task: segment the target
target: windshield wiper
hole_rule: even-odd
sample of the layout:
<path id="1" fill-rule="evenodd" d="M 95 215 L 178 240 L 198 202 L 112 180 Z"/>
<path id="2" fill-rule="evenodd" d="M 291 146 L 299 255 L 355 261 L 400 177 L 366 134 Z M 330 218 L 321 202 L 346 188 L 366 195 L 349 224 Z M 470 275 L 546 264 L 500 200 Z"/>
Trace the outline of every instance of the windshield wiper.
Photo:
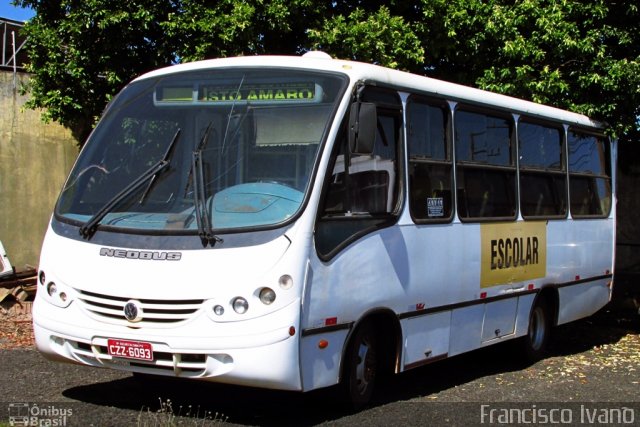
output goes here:
<path id="1" fill-rule="evenodd" d="M 193 194 L 195 213 L 198 230 L 198 234 L 204 247 L 210 245 L 213 247 L 217 243 L 222 243 L 223 239 L 213 234 L 210 218 L 207 206 L 207 198 L 205 192 L 205 182 L 202 157 L 202 152 L 208 141 L 213 122 L 210 122 L 206 129 L 193 154 L 192 159 Z"/>
<path id="2" fill-rule="evenodd" d="M 173 149 L 182 129 L 178 128 L 175 133 L 163 157 L 163 161 L 169 163 L 173 153 Z M 152 177 L 147 187 L 143 193 L 138 203 L 141 204 L 143 203 L 145 198 L 153 187 L 158 177 L 159 173 L 155 173 Z"/>
<path id="3" fill-rule="evenodd" d="M 157 176 L 169 166 L 172 150 L 178 138 L 181 129 L 178 129 L 168 147 L 162 159 L 148 169 L 136 179 L 129 184 L 112 198 L 82 226 L 80 228 L 79 232 L 82 237 L 88 240 L 94 235 L 101 220 L 116 206 L 138 189 L 146 182 L 150 181 L 148 186 L 140 200 L 141 203 L 151 188 Z"/>

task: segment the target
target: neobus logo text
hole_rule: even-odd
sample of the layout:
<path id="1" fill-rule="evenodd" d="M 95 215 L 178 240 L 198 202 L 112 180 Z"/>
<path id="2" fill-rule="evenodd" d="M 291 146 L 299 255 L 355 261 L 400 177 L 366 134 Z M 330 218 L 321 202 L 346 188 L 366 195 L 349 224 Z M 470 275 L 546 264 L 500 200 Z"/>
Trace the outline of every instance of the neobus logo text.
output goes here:
<path id="1" fill-rule="evenodd" d="M 181 252 L 169 252 L 147 251 L 139 251 L 119 249 L 101 248 L 100 251 L 100 256 L 131 259 L 170 261 L 176 261 L 180 260 L 182 255 Z"/>

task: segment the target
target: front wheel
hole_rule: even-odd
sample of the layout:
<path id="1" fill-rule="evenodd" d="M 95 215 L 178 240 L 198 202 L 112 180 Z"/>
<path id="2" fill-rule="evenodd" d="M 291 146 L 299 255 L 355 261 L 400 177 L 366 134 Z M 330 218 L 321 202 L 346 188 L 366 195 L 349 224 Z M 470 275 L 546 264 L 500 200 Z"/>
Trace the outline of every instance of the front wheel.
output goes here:
<path id="1" fill-rule="evenodd" d="M 375 385 L 378 375 L 378 363 L 377 344 L 374 332 L 370 325 L 362 325 L 355 333 L 349 345 L 345 358 L 345 369 L 343 373 L 343 379 L 342 383 L 346 400 L 356 409 L 360 408 L 368 403 L 372 397 Z"/>
<path id="2" fill-rule="evenodd" d="M 545 354 L 552 326 L 551 311 L 546 300 L 540 298 L 534 305 L 530 314 L 527 334 L 523 339 L 523 349 L 527 359 L 533 362 L 540 360 Z"/>

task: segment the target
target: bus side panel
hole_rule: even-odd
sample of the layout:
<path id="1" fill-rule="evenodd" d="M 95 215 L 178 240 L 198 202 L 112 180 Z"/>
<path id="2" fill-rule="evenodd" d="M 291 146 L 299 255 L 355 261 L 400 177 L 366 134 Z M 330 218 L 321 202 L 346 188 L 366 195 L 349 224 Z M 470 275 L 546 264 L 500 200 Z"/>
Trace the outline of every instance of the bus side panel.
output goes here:
<path id="1" fill-rule="evenodd" d="M 587 283 L 583 283 L 571 286 L 563 287 L 559 289 L 560 310 L 558 316 L 558 324 L 566 323 L 592 315 L 609 302 L 610 298 L 610 290 L 607 284 L 611 279 L 605 279 Z"/>
<path id="2" fill-rule="evenodd" d="M 547 279 L 550 284 L 558 285 L 559 302 L 558 325 L 592 315 L 609 302 L 611 293 L 609 284 L 613 270 L 613 251 L 608 249 L 613 247 L 614 241 L 614 221 L 610 219 L 577 219 L 561 222 L 549 222 L 549 265 L 550 271 Z"/>
<path id="3" fill-rule="evenodd" d="M 402 366 L 429 362 L 428 358 L 446 354 L 450 356 L 526 334 L 531 308 L 535 295 L 526 291 L 546 286 L 559 286 L 562 291 L 560 303 L 560 322 L 592 314 L 609 300 L 604 281 L 601 290 L 572 294 L 568 284 L 579 278 L 595 278 L 611 272 L 612 254 L 602 248 L 612 247 L 612 220 L 551 220 L 546 223 L 547 244 L 543 277 L 481 286 L 482 241 L 480 224 L 452 224 L 417 226 L 402 219 L 398 225 L 374 232 L 355 241 L 326 263 L 312 256 L 310 278 L 306 288 L 303 309 L 302 329 L 312 331 L 329 326 L 339 329 L 349 329 L 363 319 L 367 312 L 383 309 L 392 310 L 402 320 Z M 301 360 L 306 390 L 338 382 L 340 367 L 337 362 L 344 349 L 347 333 L 333 333 L 326 349 L 318 350 L 318 336 L 303 339 Z M 423 320 L 421 310 L 428 310 L 438 316 Z M 450 330 L 449 339 L 445 331 L 448 326 Z M 451 319 L 449 324 L 444 320 L 448 315 Z M 581 291 L 587 288 L 581 283 Z M 442 349 L 448 345 L 448 353 Z"/>
<path id="4" fill-rule="evenodd" d="M 514 296 L 510 298 L 493 302 L 485 305 L 485 313 L 482 334 L 482 344 L 493 343 L 500 338 L 514 333 L 516 314 L 518 303 L 518 298 Z"/>
<path id="5" fill-rule="evenodd" d="M 406 246 L 407 260 L 406 268 L 408 272 L 404 300 L 400 306 L 400 312 L 416 310 L 423 303 L 425 309 L 437 310 L 452 304 L 477 300 L 480 293 L 480 257 L 478 252 L 480 248 L 479 225 L 454 224 L 423 226 L 407 225 L 400 226 Z M 503 288 L 497 286 L 487 290 L 489 296 L 497 295 Z"/>
<path id="6" fill-rule="evenodd" d="M 516 321 L 514 335 L 517 337 L 523 336 L 527 334 L 529 326 L 529 319 L 532 306 L 536 296 L 535 294 L 528 294 L 519 297 L 516 317 Z"/>
<path id="7" fill-rule="evenodd" d="M 483 342 L 493 343 L 495 339 L 513 335 L 517 308 L 517 296 L 487 304 L 483 303 L 482 298 L 489 299 L 502 296 L 512 290 L 513 284 L 507 283 L 481 287 L 481 253 L 482 241 L 480 224 L 449 224 L 416 226 L 408 224 L 402 227 L 408 250 L 410 278 L 406 291 L 406 306 L 410 311 L 413 304 L 425 303 L 425 308 L 429 310 L 447 309 L 450 305 L 463 304 L 467 306 L 445 311 L 451 315 L 449 336 L 442 342 L 449 347 L 448 354 L 453 355 L 479 348 Z M 405 351 L 409 352 L 413 351 L 406 344 L 413 342 L 417 346 L 421 337 L 412 337 L 414 330 L 405 328 L 403 323 L 403 330 L 405 335 Z M 425 323 L 425 327 L 430 328 L 431 324 Z M 403 220 L 409 222 L 408 218 Z"/>
<path id="8" fill-rule="evenodd" d="M 451 312 L 447 311 L 408 319 L 405 319 L 401 322 L 404 335 L 404 369 L 407 369 L 411 364 L 420 362 L 434 358 L 446 357 L 449 349 L 449 341 L 451 318 Z"/>
<path id="9" fill-rule="evenodd" d="M 316 257 L 312 257 L 305 289 L 301 325 L 302 333 L 301 356 L 300 360 L 305 391 L 333 384 L 339 380 L 340 370 L 340 359 L 344 351 L 348 332 L 370 312 L 385 310 L 399 314 L 407 311 L 406 289 L 409 278 L 409 267 L 411 263 L 408 257 L 406 242 L 400 230 L 392 227 L 371 233 L 354 242 L 329 261 L 325 262 Z M 326 348 L 320 350 L 318 343 L 320 339 L 325 339 L 329 342 Z M 416 299 L 412 299 L 414 310 Z M 423 297 L 416 301 L 425 301 Z"/>
<path id="10" fill-rule="evenodd" d="M 476 349 L 481 345 L 482 328 L 485 309 L 484 305 L 475 305 L 454 310 L 452 314 L 451 329 L 451 338 L 449 352 L 449 356 L 452 356 Z"/>
<path id="11" fill-rule="evenodd" d="M 401 359 L 403 366 L 427 362 L 433 357 L 460 353 L 478 348 L 482 345 L 483 322 L 492 325 L 486 336 L 494 339 L 496 329 L 500 329 L 499 336 L 513 336 L 517 302 L 517 296 L 486 308 L 480 298 L 481 292 L 488 298 L 498 297 L 512 290 L 512 284 L 502 284 L 480 289 L 480 224 L 451 224 L 420 226 L 400 223 L 400 225 L 374 232 L 354 242 L 329 261 L 312 259 L 303 304 L 302 329 L 305 335 L 314 334 L 318 329 L 330 326 L 340 328 L 360 322 L 367 312 L 383 309 L 391 310 L 403 320 L 401 324 L 403 337 Z M 330 336 L 329 347 L 319 351 L 317 344 L 319 337 L 303 338 L 301 361 L 305 390 L 337 382 L 340 370 L 333 362 L 346 343 L 335 342 L 345 335 Z M 452 312 L 447 306 L 461 303 L 472 305 L 457 308 Z M 433 310 L 434 314 L 423 319 L 422 310 Z"/>
<path id="12" fill-rule="evenodd" d="M 349 331 L 345 329 L 339 331 L 329 332 L 307 336 L 301 338 L 301 354 L 300 358 L 301 362 L 303 391 L 309 391 L 318 388 L 326 387 L 337 384 L 339 377 L 343 347 Z M 327 346 L 323 349 L 320 341 L 326 341 Z"/>
<path id="13" fill-rule="evenodd" d="M 548 279 L 552 279 L 554 284 L 559 284 L 611 274 L 613 270 L 613 257 L 614 221 L 610 219 L 576 219 L 564 221 L 550 221 L 548 227 L 548 271 L 547 275 Z"/>

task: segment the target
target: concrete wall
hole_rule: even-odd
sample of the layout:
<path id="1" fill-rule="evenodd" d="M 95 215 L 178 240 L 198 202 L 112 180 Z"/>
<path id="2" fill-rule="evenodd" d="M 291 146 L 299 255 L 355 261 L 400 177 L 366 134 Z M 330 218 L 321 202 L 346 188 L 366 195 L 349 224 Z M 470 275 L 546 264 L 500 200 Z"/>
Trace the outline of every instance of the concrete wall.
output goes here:
<path id="1" fill-rule="evenodd" d="M 15 88 L 13 72 L 0 70 L 0 238 L 14 267 L 20 268 L 27 264 L 37 267 L 39 260 L 40 247 L 57 196 L 78 153 L 78 147 L 70 132 L 57 123 L 46 124 L 41 121 L 40 112 L 22 108 L 28 97 L 19 95 L 19 86 L 29 80 L 29 74 L 17 73 Z"/>

